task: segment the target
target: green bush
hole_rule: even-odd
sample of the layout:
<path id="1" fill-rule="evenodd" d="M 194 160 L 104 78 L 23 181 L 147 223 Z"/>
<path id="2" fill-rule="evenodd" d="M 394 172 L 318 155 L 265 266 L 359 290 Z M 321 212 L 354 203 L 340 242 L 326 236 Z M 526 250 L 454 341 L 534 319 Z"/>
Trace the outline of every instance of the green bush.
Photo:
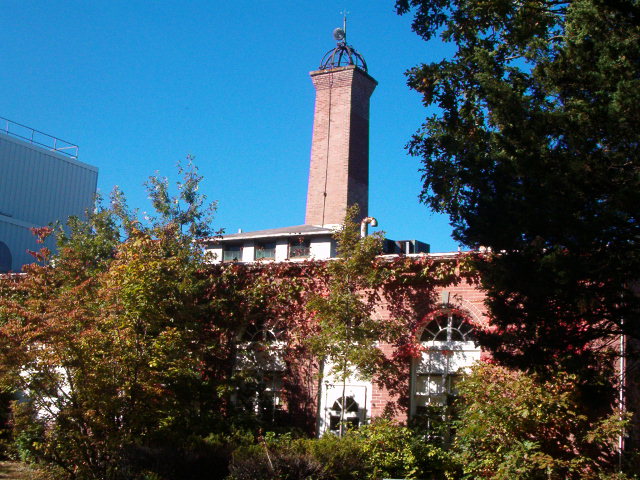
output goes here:
<path id="1" fill-rule="evenodd" d="M 352 434 L 348 434 L 342 438 L 332 434 L 327 434 L 320 438 L 316 439 L 310 439 L 306 441 L 305 448 L 320 464 L 324 465 L 326 471 L 331 479 L 338 480 L 357 480 L 369 478 L 365 454 L 362 447 L 362 442 L 360 438 Z"/>
<path id="2" fill-rule="evenodd" d="M 31 404 L 28 403 L 12 402 L 13 418 L 13 440 L 15 452 L 15 456 L 21 461 L 27 463 L 34 463 L 39 459 L 38 446 L 43 442 L 44 436 L 44 429 L 41 424 L 33 421 L 35 415 Z"/>
<path id="3" fill-rule="evenodd" d="M 226 477 L 233 452 L 254 443 L 254 436 L 249 432 L 233 429 L 227 433 L 213 433 L 203 438 L 194 434 L 184 439 L 174 439 L 170 441 L 157 442 L 149 445 L 138 445 L 130 448 L 127 457 L 122 460 L 131 472 L 139 472 L 135 478 L 143 480 L 184 480 L 221 479 Z M 211 476 L 211 472 L 216 472 L 215 478 Z"/>
<path id="4" fill-rule="evenodd" d="M 390 420 L 380 419 L 355 431 L 351 435 L 357 437 L 360 443 L 370 479 L 387 478 L 431 478 L 435 475 L 442 476 L 447 462 L 447 454 L 438 446 L 427 441 L 426 437 L 415 432 L 408 428 Z"/>
<path id="5" fill-rule="evenodd" d="M 266 443 L 242 447 L 235 451 L 229 468 L 230 474 L 228 480 L 326 480 L 331 478 L 325 472 L 325 468 L 315 459 L 310 455 L 283 443 L 278 444 L 277 448 L 267 446 Z"/>
<path id="6" fill-rule="evenodd" d="M 613 474 L 617 458 L 616 441 L 626 422 L 626 417 L 615 411 L 603 414 L 591 411 L 586 407 L 577 377 L 559 372 L 551 379 L 542 379 L 536 376 L 494 365 L 485 364 L 477 366 L 458 386 L 461 397 L 458 425 L 452 451 L 468 478 L 511 479 L 577 479 L 624 478 Z"/>
<path id="7" fill-rule="evenodd" d="M 292 434 L 276 435 L 267 433 L 261 443 L 243 446 L 234 451 L 230 469 L 229 480 L 269 479 L 350 480 L 378 480 L 382 478 L 401 478 L 412 479 L 443 478 L 448 462 L 448 455 L 439 447 L 428 442 L 424 436 L 389 420 L 378 420 L 371 424 L 349 432 L 342 439 L 329 433 L 318 439 L 296 438 Z"/>
<path id="8" fill-rule="evenodd" d="M 4 391 L 0 390 L 0 459 L 8 458 L 11 448 L 11 427 L 10 422 L 11 402 L 14 397 L 13 393 L 9 391 Z"/>

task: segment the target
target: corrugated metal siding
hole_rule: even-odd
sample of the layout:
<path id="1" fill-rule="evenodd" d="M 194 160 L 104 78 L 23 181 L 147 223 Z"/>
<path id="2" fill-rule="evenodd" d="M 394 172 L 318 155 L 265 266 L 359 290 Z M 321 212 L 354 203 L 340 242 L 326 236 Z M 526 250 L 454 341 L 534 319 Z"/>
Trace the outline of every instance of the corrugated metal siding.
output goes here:
<path id="1" fill-rule="evenodd" d="M 0 241 L 4 242 L 8 247 L 11 253 L 12 259 L 12 271 L 17 272 L 21 270 L 22 265 L 33 263 L 35 258 L 26 251 L 28 250 L 36 251 L 45 246 L 53 250 L 54 246 L 54 240 L 49 238 L 45 245 L 37 243 L 35 238 L 28 228 L 7 223 L 0 220 Z"/>
<path id="2" fill-rule="evenodd" d="M 19 271 L 22 264 L 33 262 L 33 258 L 26 253 L 26 249 L 37 250 L 40 246 L 36 244 L 33 236 L 25 225 L 44 226 L 56 221 L 65 221 L 70 215 L 84 216 L 86 210 L 92 207 L 97 185 L 97 168 L 5 135 L 0 133 L 0 240 L 9 246 L 13 257 L 13 270 Z M 10 217 L 3 220 L 1 216 Z M 12 224 L 13 219 L 18 225 Z"/>
<path id="3" fill-rule="evenodd" d="M 56 220 L 64 220 L 71 215 L 83 215 L 86 209 L 91 207 L 97 184 L 97 169 L 72 159 L 28 144 L 19 140 L 0 134 L 0 213 L 21 220 L 40 225 L 45 225 Z"/>

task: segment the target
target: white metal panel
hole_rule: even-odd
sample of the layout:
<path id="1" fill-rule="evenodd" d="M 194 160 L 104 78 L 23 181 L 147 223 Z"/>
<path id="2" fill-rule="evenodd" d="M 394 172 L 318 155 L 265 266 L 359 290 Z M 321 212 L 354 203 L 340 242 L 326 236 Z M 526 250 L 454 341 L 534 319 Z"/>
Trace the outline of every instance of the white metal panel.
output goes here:
<path id="1" fill-rule="evenodd" d="M 242 252 L 242 262 L 253 262 L 255 259 L 255 245 L 252 243 L 248 243 L 243 245 Z"/>
<path id="2" fill-rule="evenodd" d="M 213 255 L 211 259 L 212 263 L 220 263 L 222 262 L 223 254 L 223 248 L 220 246 L 216 245 L 205 249 L 206 253 Z"/>
<path id="3" fill-rule="evenodd" d="M 288 240 L 284 239 L 276 241 L 275 261 L 283 261 L 287 259 L 289 255 L 289 245 Z"/>
<path id="4" fill-rule="evenodd" d="M 317 239 L 315 238 L 310 241 L 310 254 L 313 259 L 326 259 L 331 258 L 331 250 L 332 245 L 331 238 L 321 238 Z"/>

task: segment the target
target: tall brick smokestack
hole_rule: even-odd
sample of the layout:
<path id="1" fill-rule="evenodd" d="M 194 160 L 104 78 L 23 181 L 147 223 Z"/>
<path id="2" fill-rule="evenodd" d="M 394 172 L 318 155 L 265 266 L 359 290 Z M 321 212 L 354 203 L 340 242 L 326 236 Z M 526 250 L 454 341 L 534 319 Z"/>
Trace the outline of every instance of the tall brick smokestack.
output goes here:
<path id="1" fill-rule="evenodd" d="M 378 83 L 366 71 L 366 63 L 363 67 L 352 64 L 342 66 L 337 62 L 327 67 L 326 63 L 318 70 L 310 73 L 316 94 L 310 167 L 305 224 L 314 225 L 342 224 L 348 207 L 356 203 L 360 206 L 360 218 L 368 217 L 369 155 L 369 125 L 370 97 Z M 340 44 L 334 51 L 334 57 L 340 47 L 350 49 L 344 44 Z"/>

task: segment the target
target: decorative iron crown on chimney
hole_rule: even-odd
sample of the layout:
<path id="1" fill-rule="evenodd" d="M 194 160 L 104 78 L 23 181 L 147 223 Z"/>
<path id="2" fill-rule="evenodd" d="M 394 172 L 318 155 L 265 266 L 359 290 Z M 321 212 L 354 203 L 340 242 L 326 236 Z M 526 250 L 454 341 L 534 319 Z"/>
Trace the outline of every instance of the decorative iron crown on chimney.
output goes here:
<path id="1" fill-rule="evenodd" d="M 324 56 L 319 70 L 310 72 L 316 95 L 309 179 L 305 223 L 311 225 L 338 225 L 343 223 L 347 208 L 356 203 L 360 206 L 360 219 L 368 216 L 369 141 L 369 100 L 378 82 L 369 75 L 364 58 L 346 42 L 346 18 L 343 29 L 335 29 L 333 34 L 338 44 Z"/>

